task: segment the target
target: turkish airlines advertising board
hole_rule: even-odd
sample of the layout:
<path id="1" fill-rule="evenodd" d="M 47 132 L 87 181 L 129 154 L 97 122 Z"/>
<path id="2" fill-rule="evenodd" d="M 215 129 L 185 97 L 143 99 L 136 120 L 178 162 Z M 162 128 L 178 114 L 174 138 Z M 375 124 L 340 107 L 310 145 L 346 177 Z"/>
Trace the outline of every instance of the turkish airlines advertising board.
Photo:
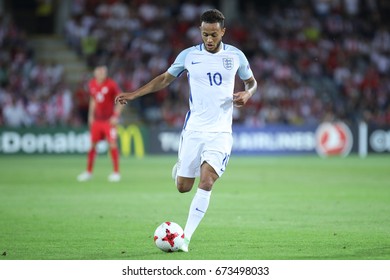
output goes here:
<path id="1" fill-rule="evenodd" d="M 237 126 L 233 127 L 233 146 L 232 153 L 242 155 L 283 155 L 306 154 L 317 154 L 322 157 L 338 156 L 344 157 L 352 153 L 357 153 L 363 157 L 370 153 L 390 153 L 390 127 L 382 128 L 371 128 L 363 123 L 357 126 L 349 126 L 342 122 L 329 122 L 314 126 L 297 126 L 277 125 L 267 126 L 260 128 L 252 128 Z M 177 153 L 180 136 L 180 131 L 174 130 L 154 130 L 150 132 L 150 148 L 149 153 L 153 154 L 168 153 Z"/>

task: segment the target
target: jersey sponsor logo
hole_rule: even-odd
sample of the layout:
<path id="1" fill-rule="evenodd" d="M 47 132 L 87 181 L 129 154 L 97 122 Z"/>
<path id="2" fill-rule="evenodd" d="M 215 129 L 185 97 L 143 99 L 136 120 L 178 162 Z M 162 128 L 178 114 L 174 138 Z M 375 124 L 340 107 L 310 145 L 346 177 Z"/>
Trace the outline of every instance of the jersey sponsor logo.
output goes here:
<path id="1" fill-rule="evenodd" d="M 234 65 L 234 61 L 233 58 L 223 58 L 223 65 L 225 69 L 229 70 L 233 69 Z"/>
<path id="2" fill-rule="evenodd" d="M 205 213 L 205 211 L 203 211 L 198 208 L 196 208 L 196 211 L 203 213 Z"/>
<path id="3" fill-rule="evenodd" d="M 316 150 L 319 155 L 324 157 L 329 156 L 338 155 L 343 156 L 347 156 L 350 152 L 352 147 L 353 141 L 352 134 L 348 126 L 341 122 L 335 123 L 324 123 L 320 125 L 317 129 L 316 134 Z"/>
<path id="4" fill-rule="evenodd" d="M 132 146 L 134 149 L 134 153 L 136 157 L 141 158 L 144 156 L 145 152 L 144 143 L 143 139 L 142 134 L 138 126 L 134 125 L 130 125 L 125 128 L 121 126 L 117 126 L 117 131 L 119 136 L 121 151 L 123 155 L 127 156 L 131 154 Z"/>
<path id="5" fill-rule="evenodd" d="M 198 61 L 192 61 L 191 63 L 192 65 L 196 64 L 200 64 L 202 62 Z"/>

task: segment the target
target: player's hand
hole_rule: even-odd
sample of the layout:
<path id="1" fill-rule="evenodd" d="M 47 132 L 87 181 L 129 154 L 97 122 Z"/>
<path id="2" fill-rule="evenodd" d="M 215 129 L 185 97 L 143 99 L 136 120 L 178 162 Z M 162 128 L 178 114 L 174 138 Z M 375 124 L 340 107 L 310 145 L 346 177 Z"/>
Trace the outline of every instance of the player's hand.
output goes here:
<path id="1" fill-rule="evenodd" d="M 116 96 L 115 100 L 115 104 L 119 103 L 123 105 L 127 104 L 127 103 L 130 98 L 129 99 L 130 94 L 128 93 L 122 93 L 117 96 Z"/>
<path id="2" fill-rule="evenodd" d="M 247 91 L 242 91 L 233 94 L 233 103 L 235 107 L 240 107 L 244 106 L 251 96 L 251 94 Z"/>

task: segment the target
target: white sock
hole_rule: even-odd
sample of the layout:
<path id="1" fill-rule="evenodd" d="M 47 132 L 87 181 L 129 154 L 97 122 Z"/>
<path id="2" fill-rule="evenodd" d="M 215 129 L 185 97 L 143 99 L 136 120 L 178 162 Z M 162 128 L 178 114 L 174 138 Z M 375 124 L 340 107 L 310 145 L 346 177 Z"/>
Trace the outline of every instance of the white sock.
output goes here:
<path id="1" fill-rule="evenodd" d="M 185 235 L 186 238 L 190 240 L 194 232 L 200 223 L 204 216 L 206 212 L 208 207 L 211 194 L 211 191 L 206 191 L 198 188 L 198 189 L 194 197 L 190 206 L 188 218 L 186 224 L 184 231 Z"/>

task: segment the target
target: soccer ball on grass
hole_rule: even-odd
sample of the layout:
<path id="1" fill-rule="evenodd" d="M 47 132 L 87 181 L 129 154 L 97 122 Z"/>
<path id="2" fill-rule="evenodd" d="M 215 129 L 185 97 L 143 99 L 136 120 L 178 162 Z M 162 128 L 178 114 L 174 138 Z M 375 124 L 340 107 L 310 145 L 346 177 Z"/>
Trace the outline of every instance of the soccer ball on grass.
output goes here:
<path id="1" fill-rule="evenodd" d="M 154 241 L 156 246 L 160 249 L 165 252 L 173 252 L 178 251 L 184 242 L 184 232 L 181 226 L 176 223 L 172 222 L 165 222 L 160 225 L 156 228 L 154 235 Z"/>

